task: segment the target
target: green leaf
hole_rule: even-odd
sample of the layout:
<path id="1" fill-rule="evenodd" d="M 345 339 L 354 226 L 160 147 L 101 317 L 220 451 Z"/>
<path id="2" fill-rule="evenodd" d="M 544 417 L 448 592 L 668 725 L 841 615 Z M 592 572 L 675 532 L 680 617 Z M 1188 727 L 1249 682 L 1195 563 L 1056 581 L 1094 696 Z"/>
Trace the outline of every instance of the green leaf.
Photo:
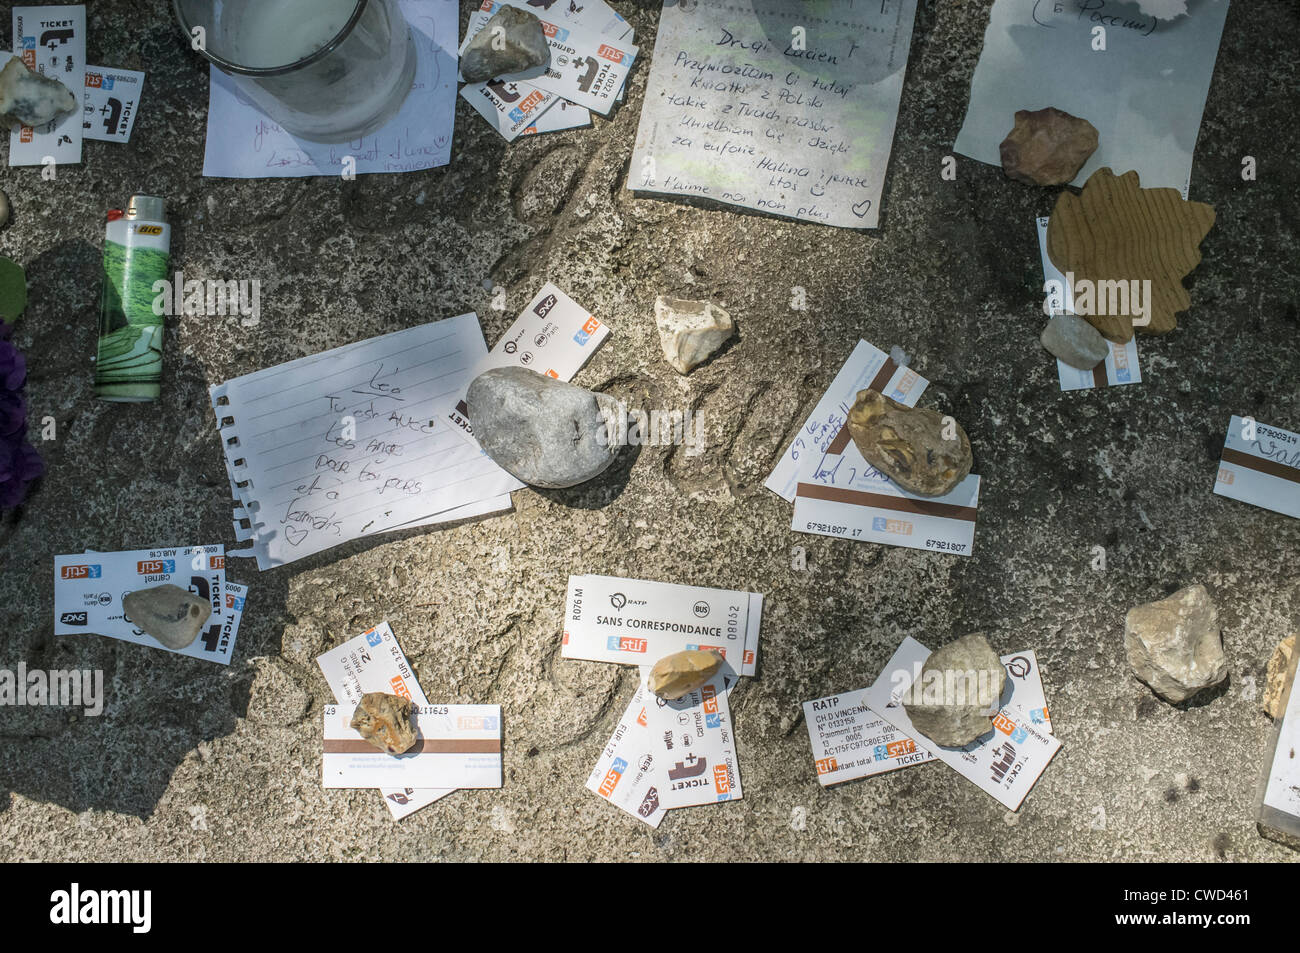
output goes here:
<path id="1" fill-rule="evenodd" d="M 11 324 L 24 312 L 27 302 L 27 294 L 25 274 L 22 268 L 11 260 L 0 258 L 0 317 Z"/>

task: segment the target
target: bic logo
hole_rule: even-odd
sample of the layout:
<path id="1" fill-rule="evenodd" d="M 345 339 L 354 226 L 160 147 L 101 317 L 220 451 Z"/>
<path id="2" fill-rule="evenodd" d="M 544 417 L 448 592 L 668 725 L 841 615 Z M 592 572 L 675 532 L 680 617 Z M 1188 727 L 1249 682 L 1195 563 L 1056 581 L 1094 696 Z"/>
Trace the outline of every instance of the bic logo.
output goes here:
<path id="1" fill-rule="evenodd" d="M 628 768 L 628 762 L 621 758 L 616 758 L 601 783 L 599 789 L 599 794 L 604 797 L 611 796 L 617 785 L 623 773 Z"/>
<path id="2" fill-rule="evenodd" d="M 838 769 L 837 759 L 833 758 L 818 759 L 815 763 L 816 770 L 819 775 L 832 772 Z"/>
<path id="3" fill-rule="evenodd" d="M 144 560 L 137 563 L 137 573 L 142 575 L 163 574 L 161 573 L 171 574 L 175 572 L 175 560 Z"/>
<path id="4" fill-rule="evenodd" d="M 623 63 L 625 58 L 625 54 L 616 48 L 602 44 L 597 52 L 599 56 L 615 63 Z"/>
<path id="5" fill-rule="evenodd" d="M 713 773 L 715 788 L 720 800 L 728 799 L 730 792 L 730 777 L 728 769 L 725 764 L 720 764 L 714 766 Z"/>
<path id="6" fill-rule="evenodd" d="M 632 638 L 628 637 L 610 636 L 607 642 L 607 648 L 612 651 L 620 651 L 638 653 L 645 653 L 647 650 L 647 643 L 645 639 Z"/>
<path id="7" fill-rule="evenodd" d="M 102 576 L 102 569 L 100 565 L 76 565 L 76 566 L 64 566 L 61 571 L 61 578 L 66 579 L 99 578 Z"/>
<path id="8" fill-rule="evenodd" d="M 412 700 L 409 690 L 401 676 L 394 676 L 389 683 L 393 694 L 408 700 Z"/>
<path id="9" fill-rule="evenodd" d="M 138 234 L 147 235 L 160 235 L 164 232 L 162 226 L 150 225 L 142 225 L 134 227 L 134 231 Z"/>

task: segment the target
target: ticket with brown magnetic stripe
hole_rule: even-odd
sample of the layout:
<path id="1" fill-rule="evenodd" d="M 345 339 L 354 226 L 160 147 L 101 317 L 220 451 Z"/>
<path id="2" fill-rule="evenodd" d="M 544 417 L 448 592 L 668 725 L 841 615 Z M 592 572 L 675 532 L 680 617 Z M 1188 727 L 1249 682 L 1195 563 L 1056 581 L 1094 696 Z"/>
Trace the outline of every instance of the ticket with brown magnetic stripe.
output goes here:
<path id="1" fill-rule="evenodd" d="M 1234 415 L 1231 419 L 1224 445 L 1214 488 L 1216 494 L 1245 502 L 1289 516 L 1300 518 L 1300 435 L 1279 428 L 1258 423 L 1253 418 Z"/>

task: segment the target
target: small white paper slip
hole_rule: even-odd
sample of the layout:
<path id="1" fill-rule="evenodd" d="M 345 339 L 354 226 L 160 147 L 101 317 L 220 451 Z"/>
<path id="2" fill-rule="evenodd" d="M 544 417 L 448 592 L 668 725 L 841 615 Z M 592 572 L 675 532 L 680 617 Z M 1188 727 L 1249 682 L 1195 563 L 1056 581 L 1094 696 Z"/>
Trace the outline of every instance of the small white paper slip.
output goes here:
<path id="1" fill-rule="evenodd" d="M 424 706 L 429 704 L 389 624 L 383 622 L 318 657 L 317 662 L 336 700 L 342 709 L 352 712 L 366 692 L 381 692 L 397 695 L 411 699 L 415 705 Z M 381 789 L 387 807 L 396 821 L 454 792 L 455 788 L 404 788 Z"/>
<path id="2" fill-rule="evenodd" d="M 85 70 L 83 133 L 87 139 L 124 143 L 129 141 L 139 105 L 145 74 L 138 71 L 89 66 Z"/>
<path id="3" fill-rule="evenodd" d="M 54 556 L 55 636 L 93 633 L 132 643 L 221 664 L 229 664 L 234 644 L 235 627 L 226 630 L 226 589 L 224 549 L 220 544 L 202 546 L 114 552 L 88 551 L 82 554 Z M 177 585 L 210 602 L 213 613 L 195 641 L 183 649 L 169 649 L 134 626 L 126 617 L 121 599 L 131 591 L 167 584 Z"/>
<path id="4" fill-rule="evenodd" d="M 1061 741 L 1035 725 L 1027 714 L 1016 704 L 1001 708 L 994 718 L 992 732 L 962 748 L 947 748 L 936 745 L 914 729 L 900 698 L 918 676 L 931 651 L 912 638 L 906 637 L 877 680 L 867 691 L 866 700 L 870 708 L 924 748 L 1011 810 L 1016 810 L 1061 746 Z"/>
<path id="5" fill-rule="evenodd" d="M 606 576 L 570 576 L 566 594 L 562 657 L 636 665 L 653 665 L 662 656 L 688 649 L 715 651 L 724 658 L 725 669 L 740 675 L 755 675 L 763 598 L 761 594 Z"/>
<path id="6" fill-rule="evenodd" d="M 450 160 L 455 108 L 456 42 L 459 6 L 456 0 L 399 0 L 418 56 L 414 83 L 400 109 L 381 129 L 355 142 L 327 145 L 293 137 L 271 120 L 238 91 L 230 77 L 211 66 L 209 108 L 203 174 L 212 177 L 257 178 L 338 175 L 346 171 L 345 161 L 350 158 L 356 174 L 419 171 L 447 164 Z"/>
<path id="7" fill-rule="evenodd" d="M 664 810 L 739 799 L 743 797 L 728 699 L 731 677 L 719 673 L 707 684 L 674 702 L 669 702 L 646 692 L 647 733 L 651 743 L 651 754 L 655 758 L 659 799 Z"/>
<path id="8" fill-rule="evenodd" d="M 797 487 L 791 528 L 800 532 L 969 556 L 973 549 L 981 477 L 970 473 L 947 495 L 928 499 L 904 491 L 862 458 L 845 425 L 818 465 Z"/>
<path id="9" fill-rule="evenodd" d="M 461 46 L 461 53 L 475 34 L 504 5 L 510 5 L 534 14 L 541 20 L 551 53 L 548 65 L 496 78 L 497 82 L 522 82 L 604 115 L 610 112 L 639 50 L 635 45 L 580 23 L 529 5 L 525 0 L 484 0 Z"/>
<path id="10" fill-rule="evenodd" d="M 1275 427 L 1263 425 L 1235 415 L 1230 422 L 1214 488 L 1214 493 L 1300 519 L 1300 435 Z"/>
<path id="11" fill-rule="evenodd" d="M 586 788 L 608 802 L 655 828 L 659 826 L 665 812 L 660 802 L 657 784 L 659 776 L 657 758 L 653 753 L 647 726 L 647 697 L 653 699 L 642 681 L 586 782 Z"/>
<path id="12" fill-rule="evenodd" d="M 791 503 L 795 498 L 797 485 L 803 474 L 817 467 L 835 439 L 844 429 L 848 414 L 860 390 L 871 388 L 908 406 L 914 406 L 929 382 L 910 368 L 900 366 L 888 355 L 861 339 L 765 483 L 766 487 Z"/>
<path id="13" fill-rule="evenodd" d="M 412 707 L 412 721 L 418 735 L 416 744 L 406 754 L 392 755 L 379 751 L 349 726 L 354 706 L 327 705 L 324 710 L 323 787 L 327 789 L 344 788 L 497 788 L 502 786 L 501 723 L 499 705 L 428 705 Z"/>
<path id="14" fill-rule="evenodd" d="M 536 126 L 546 114 L 563 102 L 562 98 L 552 93 L 547 93 L 525 82 L 495 81 L 467 84 L 460 89 L 460 94 L 507 142 L 512 141 L 531 127 Z"/>
<path id="15" fill-rule="evenodd" d="M 80 96 L 85 85 L 86 53 L 86 18 L 84 5 L 61 5 L 57 6 L 19 6 L 12 9 L 14 52 L 31 69 L 64 84 L 76 96 Z M 57 165 L 80 163 L 82 159 L 83 130 L 81 113 L 76 109 L 39 130 L 27 126 L 11 130 L 9 166 L 42 165 L 51 157 Z"/>
<path id="16" fill-rule="evenodd" d="M 468 374 L 466 385 L 454 407 L 447 414 L 447 422 L 459 432 L 472 438 L 473 433 L 464 392 L 478 375 L 489 369 L 510 366 L 522 366 L 562 381 L 569 382 L 604 343 L 611 330 L 549 281 L 529 303 L 511 326 L 498 340 L 486 357 L 480 360 Z"/>
<path id="17" fill-rule="evenodd" d="M 866 699 L 867 688 L 803 703 L 818 781 L 824 787 L 933 760 L 934 756 L 893 725 L 869 709 Z M 1008 683 L 1001 700 L 1003 706 L 1014 703 L 1026 712 L 1031 722 L 1050 734 L 1051 726 L 1035 653 L 1028 651 L 1000 657 L 1008 672 Z"/>
<path id="18" fill-rule="evenodd" d="M 1058 376 L 1062 392 L 1141 382 L 1142 378 L 1138 357 L 1137 339 L 1135 334 L 1124 344 L 1108 341 L 1110 352 L 1105 361 L 1090 370 L 1078 369 L 1057 359 Z M 1056 282 L 1061 291 L 1060 296 L 1051 291 L 1047 295 L 1047 307 L 1054 313 L 1074 313 L 1073 290 L 1071 284 L 1050 259 L 1047 249 L 1048 217 L 1038 217 L 1036 224 L 1046 288 L 1049 282 Z"/>

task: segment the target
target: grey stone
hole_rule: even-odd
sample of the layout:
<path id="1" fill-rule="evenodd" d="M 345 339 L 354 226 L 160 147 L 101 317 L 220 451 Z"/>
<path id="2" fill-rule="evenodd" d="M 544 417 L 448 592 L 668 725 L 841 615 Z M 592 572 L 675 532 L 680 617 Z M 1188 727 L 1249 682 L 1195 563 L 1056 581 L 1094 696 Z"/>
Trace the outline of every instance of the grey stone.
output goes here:
<path id="1" fill-rule="evenodd" d="M 77 100 L 73 92 L 64 84 L 27 68 L 20 58 L 13 56 L 0 72 L 0 118 L 5 124 L 15 128 L 21 126 L 40 127 L 77 108 Z"/>
<path id="2" fill-rule="evenodd" d="M 211 615 L 211 603 L 172 583 L 129 592 L 122 600 L 126 618 L 141 631 L 152 636 L 165 646 L 172 649 L 182 649 L 193 643 Z"/>
<path id="3" fill-rule="evenodd" d="M 621 446 L 614 437 L 617 429 L 606 425 L 617 418 L 618 404 L 611 398 L 518 366 L 491 369 L 478 376 L 470 385 L 467 398 L 469 417 L 480 446 L 498 465 L 526 484 L 546 488 L 564 488 L 588 481 L 603 472 L 615 459 Z"/>
<path id="4" fill-rule="evenodd" d="M 535 14 L 510 6 L 503 6 L 471 40 L 460 59 L 461 76 L 468 82 L 480 82 L 504 75 L 517 73 L 549 63 L 550 51 L 541 22 Z"/>
<path id="5" fill-rule="evenodd" d="M 1222 682 L 1228 676 L 1228 663 L 1223 651 L 1216 606 L 1203 585 L 1195 585 L 1183 589 L 1164 599 L 1130 609 L 1126 618 L 1125 644 L 1129 661 L 1135 675 L 1162 697 L 1173 703 L 1181 702 L 1207 688 Z"/>
<path id="6" fill-rule="evenodd" d="M 946 645 L 931 654 L 923 665 L 920 675 L 904 697 L 904 707 L 916 730 L 943 747 L 959 747 L 969 744 L 991 730 L 993 715 L 997 712 L 1006 677 L 1006 671 L 999 658 L 982 633 L 973 633 Z"/>
<path id="7" fill-rule="evenodd" d="M 1056 357 L 1070 366 L 1085 370 L 1091 370 L 1105 360 L 1110 351 L 1109 344 L 1097 329 L 1085 319 L 1073 314 L 1059 314 L 1052 317 L 1039 338 L 1044 347 Z"/>
<path id="8" fill-rule="evenodd" d="M 686 374 L 713 355 L 735 332 L 734 322 L 726 311 L 710 302 L 669 298 L 661 295 L 655 300 L 655 317 L 665 358 L 679 373 Z"/>
<path id="9" fill-rule="evenodd" d="M 354 711 L 350 724 L 365 740 L 378 749 L 392 755 L 403 754 L 417 742 L 417 734 L 411 722 L 412 704 L 410 699 L 397 695 L 379 692 L 365 693 Z"/>

